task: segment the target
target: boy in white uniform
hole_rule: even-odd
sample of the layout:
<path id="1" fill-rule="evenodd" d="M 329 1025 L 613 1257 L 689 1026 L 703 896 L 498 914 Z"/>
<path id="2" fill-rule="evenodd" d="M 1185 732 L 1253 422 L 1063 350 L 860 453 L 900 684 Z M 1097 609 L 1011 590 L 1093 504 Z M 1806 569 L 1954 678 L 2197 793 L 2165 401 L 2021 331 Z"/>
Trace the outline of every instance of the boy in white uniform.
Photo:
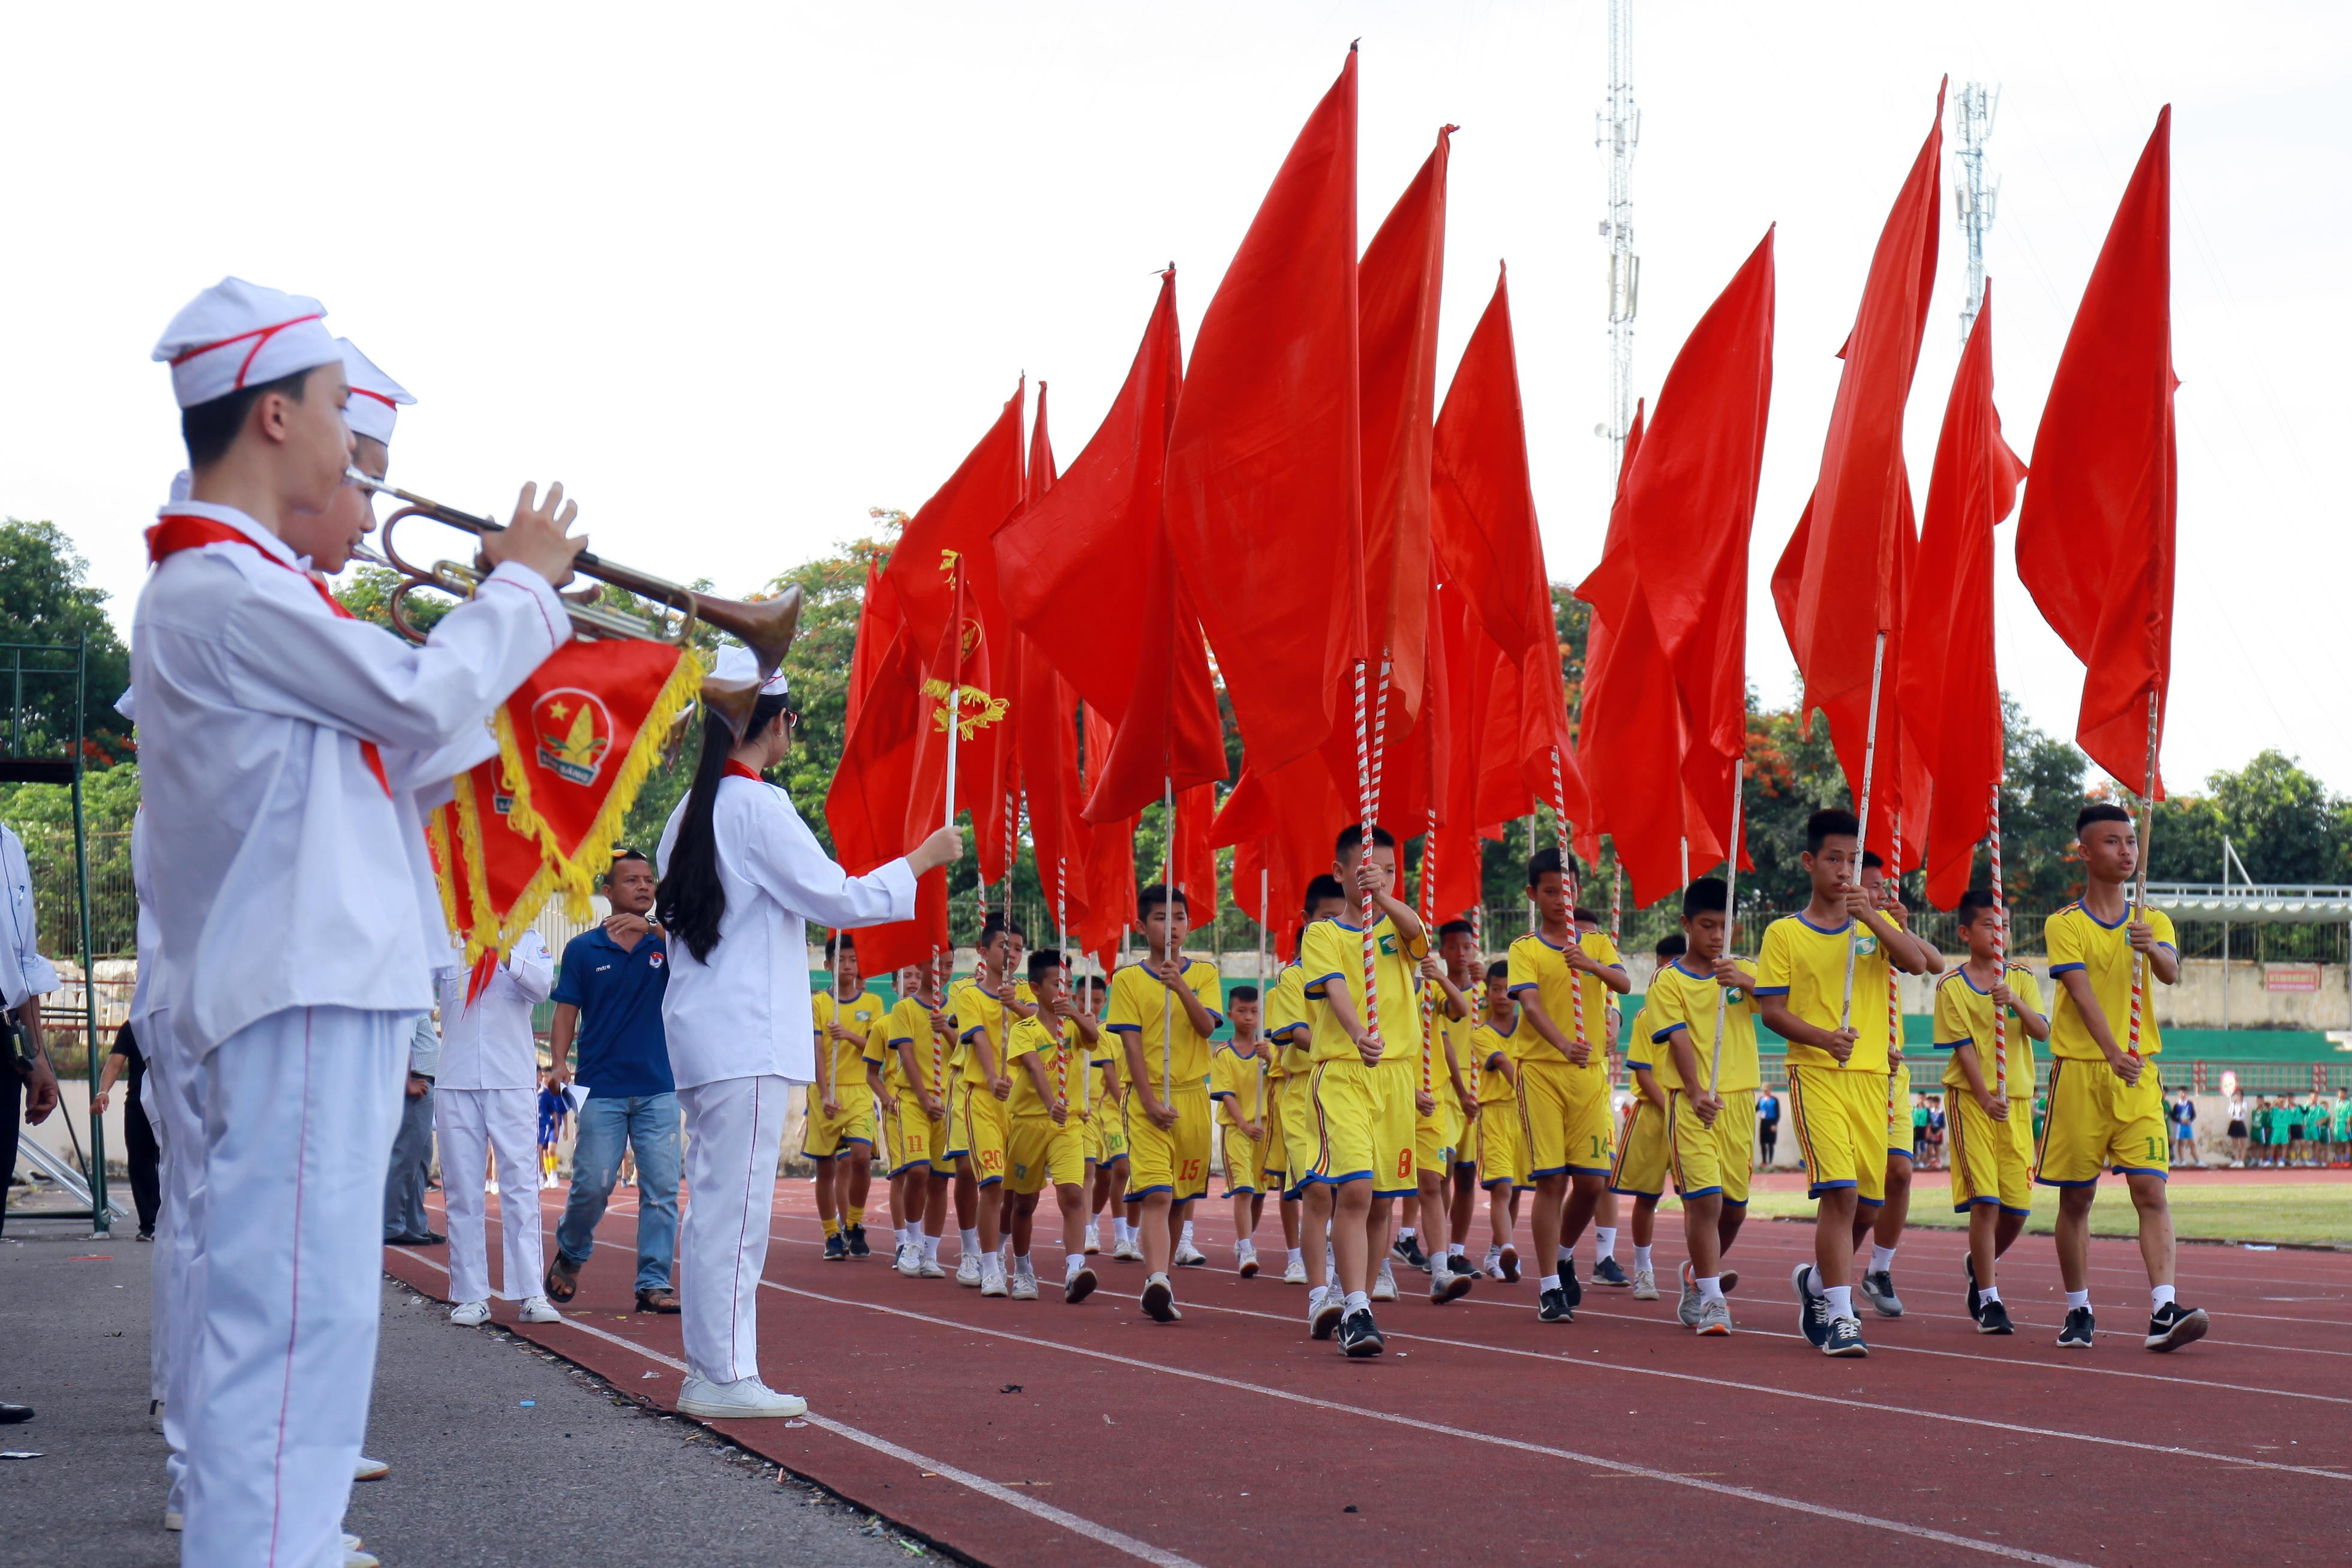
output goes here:
<path id="1" fill-rule="evenodd" d="M 536 931 L 526 930 L 469 1001 L 471 975 L 456 952 L 440 976 L 441 1054 L 435 1089 L 435 1129 L 439 1144 L 447 1227 L 452 1324 L 478 1327 L 491 1317 L 484 1174 L 492 1153 L 506 1184 L 500 1197 L 503 1272 L 498 1297 L 520 1302 L 523 1322 L 561 1322 L 561 1315 L 541 1291 L 544 1264 L 541 1220 L 536 1193 L 524 1176 L 538 1168 L 535 1139 L 539 1072 L 531 1010 L 553 990 L 554 961 Z"/>

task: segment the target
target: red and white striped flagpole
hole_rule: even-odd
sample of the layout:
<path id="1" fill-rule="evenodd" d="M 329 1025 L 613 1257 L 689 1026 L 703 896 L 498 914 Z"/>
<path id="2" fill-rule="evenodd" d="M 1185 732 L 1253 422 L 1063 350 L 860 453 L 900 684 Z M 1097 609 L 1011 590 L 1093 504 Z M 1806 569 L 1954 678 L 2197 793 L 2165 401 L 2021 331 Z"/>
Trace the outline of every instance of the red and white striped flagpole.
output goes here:
<path id="1" fill-rule="evenodd" d="M 1550 754 L 1557 837 L 1564 886 L 1570 906 L 1569 921 L 1570 945 L 1580 949 L 1583 940 L 1574 913 L 1580 891 L 1570 844 L 1570 830 L 1565 809 L 1564 778 L 1559 747 L 1553 745 Z M 1584 1005 L 1584 980 L 1571 969 L 1571 1004 L 1575 1040 L 1589 1047 Z"/>
<path id="2" fill-rule="evenodd" d="M 1993 902 L 1996 984 L 2006 984 L 2008 942 L 2007 923 L 2008 914 L 2003 888 L 2000 784 L 1997 778 L 1991 788 L 1989 842 L 1991 892 Z M 1996 1098 L 2007 1100 L 2006 1020 L 2008 1009 L 1997 1006 L 1993 1010 L 1993 1033 Z"/>
<path id="3" fill-rule="evenodd" d="M 2144 807 L 2131 918 L 2145 921 L 2147 875 L 2152 839 L 2154 793 L 2157 784 L 2159 741 L 2159 696 L 2152 687 L 2148 694 L 2147 782 L 2141 796 Z M 2138 1057 L 2145 1002 L 2147 966 L 2146 957 L 2135 949 L 2127 1051 L 2134 1058 Z"/>
<path id="4" fill-rule="evenodd" d="M 1860 858 L 1866 850 L 1879 714 L 1880 710 L 1886 633 L 1882 629 L 1876 636 L 1866 729 L 1864 774 L 1860 792 L 1854 880 L 1859 887 L 1862 868 Z M 1841 1028 L 1852 1026 L 1853 994 L 1860 922 L 1850 916 L 1847 922 L 1848 937 L 1844 981 L 1840 1018 Z"/>
<path id="5" fill-rule="evenodd" d="M 1433 937 L 1436 929 L 1435 910 L 1436 815 L 1433 805 L 1428 810 L 1420 873 L 1420 900 L 1425 938 L 1434 952 L 1438 944 Z M 1421 1086 L 1423 1093 L 1433 1092 L 1432 1035 L 1433 1017 L 1433 997 L 1429 987 L 1422 987 L 1420 1005 L 1422 1028 Z"/>
<path id="6" fill-rule="evenodd" d="M 1727 864 L 1726 933 L 1721 956 L 1730 958 L 1736 947 L 1736 886 L 1744 805 L 1744 779 L 1745 763 L 1744 756 L 1734 766 L 1734 795 L 1730 838 Z M 1728 992 L 1718 984 L 1717 990 L 1718 1005 L 1708 1067 L 1708 1093 L 1715 1094 L 1719 1079 L 1720 1055 L 1727 1023 Z"/>

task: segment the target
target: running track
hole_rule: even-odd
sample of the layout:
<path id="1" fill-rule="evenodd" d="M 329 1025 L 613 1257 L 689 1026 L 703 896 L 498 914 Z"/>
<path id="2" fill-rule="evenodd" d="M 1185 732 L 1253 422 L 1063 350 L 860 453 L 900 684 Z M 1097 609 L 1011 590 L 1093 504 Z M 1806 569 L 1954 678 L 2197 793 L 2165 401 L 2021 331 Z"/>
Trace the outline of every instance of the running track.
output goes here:
<path id="1" fill-rule="evenodd" d="M 1231 1273 L 1229 1209 L 1204 1202 L 1197 1228 L 1213 1265 L 1178 1272 L 1181 1324 L 1155 1326 L 1134 1305 L 1141 1267 L 1094 1258 L 1104 1289 L 1074 1309 L 1048 1284 L 1036 1303 L 986 1299 L 949 1280 L 903 1280 L 889 1266 L 887 1209 L 873 1211 L 885 1257 L 825 1264 L 808 1183 L 779 1182 L 761 1326 L 765 1378 L 810 1399 L 808 1423 L 719 1423 L 725 1436 L 970 1559 L 992 1564 L 1280 1563 L 1286 1568 L 1467 1557 L 1498 1563 L 1787 1560 L 1941 1563 L 2179 1563 L 2237 1555 L 2254 1520 L 2275 1562 L 2343 1562 L 2352 1502 L 2352 1254 L 2181 1247 L 2181 1296 L 2214 1317 L 2210 1338 L 2169 1358 L 2141 1350 L 2147 1288 L 2133 1243 L 2094 1241 L 2093 1282 L 2103 1333 L 2088 1354 L 2053 1347 L 2063 1303 L 2049 1238 L 2023 1237 L 2001 1268 L 2019 1334 L 2004 1341 L 1975 1334 L 1960 1300 L 1960 1235 L 1910 1231 L 1895 1265 L 1907 1316 L 1864 1322 L 1871 1359 L 1834 1363 L 1802 1345 L 1788 1273 L 1811 1254 L 1809 1226 L 1753 1221 L 1734 1248 L 1736 1336 L 1701 1342 L 1675 1322 L 1672 1286 L 1656 1303 L 1591 1286 L 1573 1325 L 1538 1324 L 1532 1275 L 1438 1309 L 1411 1289 L 1380 1313 L 1389 1353 L 1358 1363 L 1306 1337 L 1304 1289 Z M 677 1320 L 633 1314 L 634 1203 L 615 1203 L 563 1325 L 521 1326 L 511 1302 L 496 1302 L 496 1321 L 667 1409 L 682 1375 Z M 386 1248 L 386 1270 L 427 1295 L 446 1298 L 437 1248 Z M 1680 1258 L 1676 1220 L 1661 1215 L 1655 1258 Z M 550 1241 L 564 1193 L 538 1193 Z M 1271 1215 L 1257 1237 L 1280 1269 L 1279 1230 Z M 1040 1275 L 1059 1279 L 1059 1258 L 1040 1249 Z"/>

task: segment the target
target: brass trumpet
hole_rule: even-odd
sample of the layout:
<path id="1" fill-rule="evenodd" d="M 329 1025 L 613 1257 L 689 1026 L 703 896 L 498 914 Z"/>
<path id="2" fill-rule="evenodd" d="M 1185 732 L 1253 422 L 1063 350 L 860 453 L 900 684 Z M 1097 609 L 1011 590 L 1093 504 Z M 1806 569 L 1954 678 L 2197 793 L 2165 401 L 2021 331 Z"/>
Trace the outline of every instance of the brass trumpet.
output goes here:
<path id="1" fill-rule="evenodd" d="M 703 681 L 703 702 L 740 733 L 758 698 L 760 686 L 781 665 L 796 631 L 804 595 L 795 584 L 772 600 L 745 602 L 704 594 L 583 552 L 573 561 L 574 573 L 623 589 L 662 607 L 651 616 L 562 595 L 575 633 L 583 638 L 635 637 L 683 645 L 698 621 L 743 642 L 755 656 L 761 679 L 751 682 Z M 470 597 L 487 575 L 477 566 L 443 559 L 427 570 L 402 556 L 392 541 L 396 524 L 411 517 L 425 518 L 485 538 L 504 531 L 505 524 L 434 501 L 353 470 L 347 471 L 348 481 L 401 503 L 381 525 L 377 549 L 361 545 L 353 555 L 389 569 L 403 578 L 387 601 L 387 613 L 402 635 L 416 644 L 426 640 L 402 609 L 409 594 L 432 587 L 460 598 Z"/>

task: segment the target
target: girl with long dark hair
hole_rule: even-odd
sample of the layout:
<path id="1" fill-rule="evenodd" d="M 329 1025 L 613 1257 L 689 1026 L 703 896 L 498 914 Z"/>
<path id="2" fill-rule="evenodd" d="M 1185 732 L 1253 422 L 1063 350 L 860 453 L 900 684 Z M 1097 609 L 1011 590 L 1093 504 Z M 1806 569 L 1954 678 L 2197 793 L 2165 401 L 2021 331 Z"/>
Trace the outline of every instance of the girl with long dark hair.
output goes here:
<path id="1" fill-rule="evenodd" d="M 791 1087 L 814 1080 L 814 1032 L 805 945 L 808 922 L 847 930 L 913 918 L 917 877 L 960 856 L 961 834 L 943 827 L 907 857 L 854 879 L 825 855 L 784 791 L 760 779 L 789 751 L 797 715 L 781 673 L 766 682 L 740 738 L 716 713 L 707 714 L 694 783 L 667 824 L 656 856 L 663 875 L 656 904 L 672 968 L 662 1011 L 677 1096 L 686 1116 L 688 1194 L 678 1279 L 687 1374 L 677 1408 L 702 1418 L 800 1415 L 805 1402 L 766 1387 L 757 1368 L 756 1290 L 765 1263 L 773 1184 Z M 758 678 L 748 649 L 722 649 L 714 674 L 721 681 Z"/>

